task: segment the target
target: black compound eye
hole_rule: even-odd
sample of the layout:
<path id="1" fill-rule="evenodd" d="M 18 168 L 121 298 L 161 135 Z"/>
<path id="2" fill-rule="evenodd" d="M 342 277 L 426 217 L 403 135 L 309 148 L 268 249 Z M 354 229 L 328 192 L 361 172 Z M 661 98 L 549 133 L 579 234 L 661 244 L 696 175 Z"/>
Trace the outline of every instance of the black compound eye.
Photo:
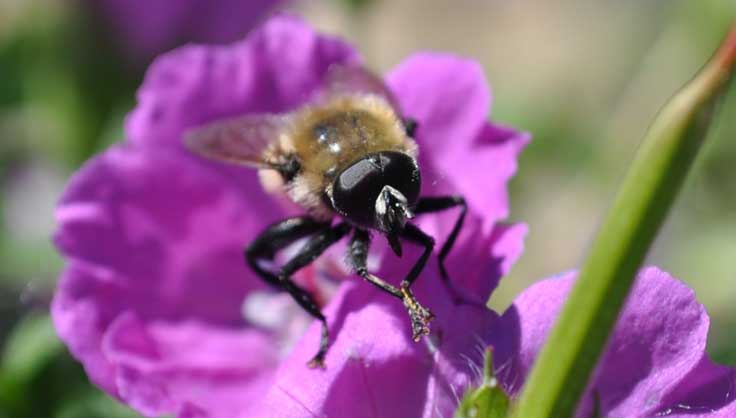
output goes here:
<path id="1" fill-rule="evenodd" d="M 357 224 L 369 227 L 375 227 L 375 208 L 376 200 L 384 186 L 391 186 L 400 192 L 406 197 L 409 207 L 413 208 L 418 199 L 421 185 L 421 177 L 415 160 L 405 153 L 393 151 L 387 151 L 369 155 L 357 161 L 340 173 L 333 184 L 332 203 L 336 210 L 344 216 Z"/>

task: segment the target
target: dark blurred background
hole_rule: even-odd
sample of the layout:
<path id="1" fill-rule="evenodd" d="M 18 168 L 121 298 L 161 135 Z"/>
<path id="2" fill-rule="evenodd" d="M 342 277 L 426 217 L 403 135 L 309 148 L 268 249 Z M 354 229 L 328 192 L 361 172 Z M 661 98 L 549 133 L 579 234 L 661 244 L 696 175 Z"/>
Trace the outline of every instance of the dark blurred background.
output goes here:
<path id="1" fill-rule="evenodd" d="M 491 305 L 502 311 L 522 289 L 539 279 L 577 267 L 646 128 L 660 106 L 680 86 L 691 77 L 713 51 L 736 15 L 736 0 L 553 0 L 402 0 L 303 1 L 163 0 L 152 2 L 137 0 L 0 0 L 0 296 L 0 418 L 31 417 L 137 417 L 135 413 L 113 401 L 89 384 L 82 370 L 58 340 L 46 311 L 63 263 L 49 239 L 54 230 L 53 208 L 69 176 L 88 158 L 123 137 L 122 120 L 135 103 L 134 95 L 147 65 L 155 55 L 186 42 L 229 42 L 239 39 L 272 12 L 283 8 L 299 13 L 319 29 L 345 37 L 358 45 L 374 70 L 385 72 L 416 50 L 445 50 L 480 60 L 493 86 L 493 119 L 531 131 L 535 138 L 521 158 L 520 170 L 512 184 L 512 220 L 530 224 L 525 254 L 492 298 Z M 736 89 L 730 89 L 705 149 L 649 259 L 693 287 L 712 317 L 709 354 L 720 363 L 736 364 L 736 177 Z"/>

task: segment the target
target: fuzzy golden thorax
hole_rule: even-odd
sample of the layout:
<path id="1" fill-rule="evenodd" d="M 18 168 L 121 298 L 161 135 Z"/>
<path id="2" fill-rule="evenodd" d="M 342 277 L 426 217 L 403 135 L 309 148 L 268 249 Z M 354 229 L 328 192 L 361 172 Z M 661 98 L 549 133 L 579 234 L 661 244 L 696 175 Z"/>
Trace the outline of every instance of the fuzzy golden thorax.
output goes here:
<path id="1" fill-rule="evenodd" d="M 323 219 L 330 219 L 334 214 L 332 208 L 325 204 L 324 196 L 330 194 L 333 181 L 339 173 L 356 161 L 368 154 L 384 151 L 400 151 L 417 158 L 417 144 L 407 135 L 403 124 L 392 107 L 383 98 L 372 95 L 355 95 L 336 98 L 326 103 L 307 105 L 293 114 L 289 127 L 269 151 L 269 158 L 275 160 L 294 155 L 299 161 L 301 169 L 297 176 L 289 180 L 283 179 L 281 184 L 288 195 L 293 201 L 304 207 L 313 215 Z M 274 190 L 273 176 L 262 172 L 261 179 L 270 179 L 264 188 Z"/>

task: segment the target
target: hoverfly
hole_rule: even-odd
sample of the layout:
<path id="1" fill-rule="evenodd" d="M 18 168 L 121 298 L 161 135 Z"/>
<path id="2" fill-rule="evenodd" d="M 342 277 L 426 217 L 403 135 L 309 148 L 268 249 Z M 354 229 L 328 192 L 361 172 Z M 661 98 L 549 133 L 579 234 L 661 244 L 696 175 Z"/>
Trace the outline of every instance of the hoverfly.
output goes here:
<path id="1" fill-rule="evenodd" d="M 447 240 L 438 255 L 442 280 L 449 280 L 444 261 L 460 232 L 467 209 L 463 196 L 420 197 L 421 175 L 417 160 L 418 151 L 414 136 L 417 126 L 411 119 L 401 119 L 393 95 L 378 77 L 358 66 L 332 66 L 326 76 L 323 95 L 293 112 L 282 114 L 252 114 L 219 121 L 194 129 L 185 135 L 185 144 L 195 153 L 212 159 L 258 168 L 265 188 L 283 191 L 291 200 L 305 209 L 306 214 L 281 221 L 267 227 L 245 250 L 246 262 L 254 272 L 269 284 L 290 294 L 301 307 L 323 324 L 319 349 L 308 365 L 323 367 L 329 344 L 328 325 L 313 295 L 292 280 L 293 274 L 313 261 L 328 248 L 352 232 L 347 260 L 355 272 L 369 282 L 403 302 L 408 311 L 415 342 L 428 333 L 432 313 L 418 302 L 410 288 L 424 268 L 434 248 L 435 240 L 408 221 L 416 215 L 443 210 L 459 206 L 461 211 Z M 372 230 L 384 235 L 397 257 L 402 255 L 401 239 L 421 245 L 425 251 L 397 287 L 367 271 L 367 260 Z M 276 252 L 303 238 L 308 239 L 294 256 L 276 271 L 263 267 L 263 262 L 272 261 Z"/>

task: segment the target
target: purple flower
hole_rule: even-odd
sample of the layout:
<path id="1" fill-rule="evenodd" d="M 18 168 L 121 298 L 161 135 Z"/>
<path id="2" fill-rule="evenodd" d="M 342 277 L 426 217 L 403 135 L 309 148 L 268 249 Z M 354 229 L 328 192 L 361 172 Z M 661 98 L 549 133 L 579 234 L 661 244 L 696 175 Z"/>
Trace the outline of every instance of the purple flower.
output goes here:
<path id="1" fill-rule="evenodd" d="M 483 306 L 491 291 L 521 253 L 526 226 L 497 224 L 508 214 L 506 183 L 516 168 L 516 159 L 529 136 L 487 121 L 491 95 L 478 64 L 445 54 L 416 54 L 388 74 L 387 81 L 405 115 L 417 119 L 424 195 L 464 194 L 470 207 L 465 227 L 447 262 L 453 282 L 465 299 L 457 304 L 440 280 L 435 259 L 415 284 L 416 298 L 435 313 L 431 336 L 420 343 L 411 342 L 411 327 L 402 304 L 355 277 L 343 281 L 324 309 L 332 335 L 332 347 L 326 359 L 327 370 L 311 370 L 305 365 L 317 345 L 319 326 L 314 323 L 291 350 L 286 342 L 302 333 L 281 328 L 289 324 L 278 315 L 304 317 L 285 307 L 242 262 L 242 248 L 269 223 L 287 216 L 289 209 L 263 191 L 253 171 L 207 162 L 181 147 L 184 131 L 217 119 L 249 113 L 291 111 L 319 90 L 330 64 L 360 64 L 361 58 L 350 46 L 337 39 L 318 35 L 296 18 L 279 16 L 255 31 L 243 42 L 221 47 L 190 46 L 162 56 L 151 66 L 126 125 L 127 140 L 87 163 L 71 181 L 56 213 L 60 226 L 55 242 L 69 260 L 51 309 L 59 334 L 96 384 L 149 417 L 171 412 L 181 417 L 225 417 L 339 415 L 349 407 L 351 417 L 450 416 L 463 389 L 474 380 L 483 347 L 488 344 L 501 319 Z M 396 283 L 419 253 L 410 247 L 400 261 L 384 248 L 376 248 L 377 274 Z M 422 218 L 419 226 L 442 242 L 451 228 L 455 214 Z M 324 255 L 320 265 L 302 272 L 298 279 L 308 282 L 344 257 L 337 252 Z"/>
<path id="2" fill-rule="evenodd" d="M 135 0 L 105 0 L 89 2 L 89 6 L 102 18 L 106 25 L 125 52 L 137 61 L 147 61 L 159 54 L 170 49 L 189 42 L 206 43 L 223 43 L 232 42 L 241 38 L 279 4 L 282 0 L 219 0 L 215 1 L 201 0 L 159 0 L 155 1 Z"/>
<path id="3" fill-rule="evenodd" d="M 714 364 L 708 357 L 705 350 L 710 318 L 690 288 L 653 266 L 641 271 L 617 324 L 606 352 L 589 387 L 585 398 L 578 411 L 580 417 L 592 417 L 594 398 L 598 397 L 601 415 L 610 418 L 665 417 L 736 417 L 736 369 Z M 512 393 L 518 393 L 540 350 L 575 280 L 575 272 L 534 284 L 521 294 L 502 317 L 502 331 L 494 342 L 499 352 L 497 366 L 499 376 Z"/>

